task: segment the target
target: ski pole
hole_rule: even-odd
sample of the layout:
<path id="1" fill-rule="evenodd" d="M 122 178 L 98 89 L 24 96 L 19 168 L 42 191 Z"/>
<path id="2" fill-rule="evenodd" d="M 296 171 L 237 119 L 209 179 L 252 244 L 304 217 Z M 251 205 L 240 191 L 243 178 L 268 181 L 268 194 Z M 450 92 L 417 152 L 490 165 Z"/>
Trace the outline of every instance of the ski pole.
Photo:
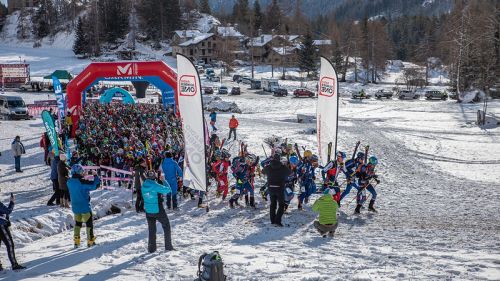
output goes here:
<path id="1" fill-rule="evenodd" d="M 262 146 L 266 159 L 268 158 L 266 151 L 263 144 L 262 145 Z"/>

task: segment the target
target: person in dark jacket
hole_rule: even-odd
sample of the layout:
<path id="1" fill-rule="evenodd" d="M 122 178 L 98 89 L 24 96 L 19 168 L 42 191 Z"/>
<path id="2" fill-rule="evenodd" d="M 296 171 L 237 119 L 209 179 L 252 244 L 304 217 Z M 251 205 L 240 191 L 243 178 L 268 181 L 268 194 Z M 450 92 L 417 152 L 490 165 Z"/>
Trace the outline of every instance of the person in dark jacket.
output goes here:
<path id="1" fill-rule="evenodd" d="M 13 210 L 15 203 L 15 199 L 12 193 L 11 195 L 10 202 L 8 206 L 6 206 L 0 202 L 0 244 L 3 242 L 7 249 L 8 256 L 12 266 L 12 270 L 18 270 L 25 269 L 25 266 L 19 265 L 16 259 L 15 255 L 14 246 L 14 242 L 9 228 L 11 224 L 9 218 L 9 216 Z M 0 271 L 3 271 L 3 267 L 0 262 Z"/>
<path id="2" fill-rule="evenodd" d="M 148 226 L 149 233 L 148 240 L 148 250 L 150 254 L 156 251 L 156 221 L 159 221 L 162 225 L 164 233 L 165 249 L 166 251 L 170 251 L 174 250 L 171 239 L 171 230 L 168 217 L 163 206 L 163 197 L 161 196 L 172 192 L 167 180 L 162 177 L 161 179 L 164 185 L 159 184 L 155 181 L 156 177 L 156 172 L 153 170 L 149 170 L 146 174 L 147 179 L 142 186 L 142 193 Z"/>
<path id="3" fill-rule="evenodd" d="M 59 156 L 60 160 L 57 167 L 58 179 L 59 187 L 61 198 L 61 207 L 68 208 L 69 208 L 70 200 L 69 191 L 67 185 L 67 181 L 69 178 L 69 173 L 70 169 L 66 162 L 67 158 L 67 156 L 63 153 Z"/>
<path id="4" fill-rule="evenodd" d="M 141 162 L 136 163 L 134 167 L 134 187 L 137 195 L 135 207 L 137 213 L 142 212 L 144 212 L 144 201 L 142 195 L 142 183 L 146 180 L 145 173 L 147 164 L 146 161 L 141 159 Z"/>
<path id="5" fill-rule="evenodd" d="M 23 144 L 20 140 L 20 136 L 16 136 L 12 143 L 11 144 L 11 149 L 15 159 L 15 171 L 19 173 L 22 173 L 20 160 L 22 155 L 26 153 L 25 148 Z"/>
<path id="6" fill-rule="evenodd" d="M 51 163 L 51 169 L 50 178 L 52 182 L 52 186 L 54 193 L 47 203 L 48 206 L 54 206 L 54 202 L 55 200 L 57 205 L 60 205 L 60 198 L 61 198 L 59 186 L 58 175 L 57 168 L 59 164 L 60 160 L 59 156 L 55 156 L 52 162 Z"/>
<path id="7" fill-rule="evenodd" d="M 279 227 L 284 227 L 281 221 L 285 206 L 285 184 L 288 177 L 291 173 L 291 170 L 286 166 L 282 164 L 280 160 L 281 156 L 277 153 L 275 153 L 269 165 L 266 166 L 263 171 L 263 174 L 267 176 L 267 181 L 270 198 L 270 219 L 272 224 Z M 276 210 L 278 204 L 278 208 L 276 212 Z"/>
<path id="8" fill-rule="evenodd" d="M 92 181 L 84 180 L 84 168 L 79 164 L 72 166 L 71 171 L 72 177 L 67 182 L 68 189 L 70 193 L 72 210 L 74 214 L 75 223 L 74 232 L 74 247 L 77 248 L 80 246 L 80 231 L 84 222 L 86 224 L 87 242 L 87 246 L 90 247 L 94 246 L 96 237 L 95 237 L 93 229 L 93 220 L 90 202 L 90 191 L 95 190 L 101 183 L 96 171 L 91 172 L 94 178 Z"/>

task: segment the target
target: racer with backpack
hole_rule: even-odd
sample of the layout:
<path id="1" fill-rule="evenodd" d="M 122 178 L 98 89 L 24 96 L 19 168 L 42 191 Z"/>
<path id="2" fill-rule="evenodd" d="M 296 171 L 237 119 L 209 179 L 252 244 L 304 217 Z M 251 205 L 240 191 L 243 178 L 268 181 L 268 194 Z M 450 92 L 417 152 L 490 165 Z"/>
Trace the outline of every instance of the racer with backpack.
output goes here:
<path id="1" fill-rule="evenodd" d="M 372 178 L 379 185 L 380 181 L 375 173 L 375 168 L 378 163 L 378 160 L 374 155 L 369 158 L 368 164 L 362 165 L 359 166 L 356 172 L 356 176 L 360 179 L 358 181 L 358 185 L 360 188 L 357 195 L 357 206 L 354 213 L 359 214 L 360 210 L 363 204 L 366 200 L 366 194 L 364 191 L 366 190 L 371 193 L 371 201 L 370 199 L 368 210 L 373 212 L 377 212 L 374 206 L 375 201 L 377 197 L 377 194 L 374 187 L 371 182 Z"/>

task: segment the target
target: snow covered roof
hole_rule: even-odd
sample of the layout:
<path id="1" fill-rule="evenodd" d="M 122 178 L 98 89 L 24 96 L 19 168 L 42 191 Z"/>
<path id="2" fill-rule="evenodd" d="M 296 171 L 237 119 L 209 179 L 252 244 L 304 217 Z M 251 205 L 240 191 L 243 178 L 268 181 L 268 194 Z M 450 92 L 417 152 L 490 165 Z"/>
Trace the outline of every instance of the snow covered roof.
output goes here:
<path id="1" fill-rule="evenodd" d="M 215 34 L 211 33 L 205 33 L 189 40 L 178 45 L 181 46 L 186 46 L 195 45 L 201 42 L 202 41 L 207 39 L 213 36 Z"/>
<path id="2" fill-rule="evenodd" d="M 257 47 L 261 47 L 269 43 L 273 39 L 273 35 L 269 34 L 263 34 L 260 36 L 252 38 L 250 43 L 248 44 L 251 46 Z M 274 35 L 274 37 L 280 37 L 291 42 L 299 38 L 299 35 Z"/>
<path id="3" fill-rule="evenodd" d="M 176 34 L 181 38 L 192 38 L 198 36 L 202 34 L 200 31 L 195 29 L 196 30 L 176 30 L 175 33 Z"/>
<path id="4" fill-rule="evenodd" d="M 222 36 L 225 37 L 244 37 L 244 35 L 239 32 L 235 27 L 227 26 L 229 27 L 219 26 L 217 28 L 217 33 Z"/>
<path id="5" fill-rule="evenodd" d="M 332 45 L 333 43 L 333 41 L 331 40 L 313 40 L 313 44 L 317 46 L 324 45 Z"/>

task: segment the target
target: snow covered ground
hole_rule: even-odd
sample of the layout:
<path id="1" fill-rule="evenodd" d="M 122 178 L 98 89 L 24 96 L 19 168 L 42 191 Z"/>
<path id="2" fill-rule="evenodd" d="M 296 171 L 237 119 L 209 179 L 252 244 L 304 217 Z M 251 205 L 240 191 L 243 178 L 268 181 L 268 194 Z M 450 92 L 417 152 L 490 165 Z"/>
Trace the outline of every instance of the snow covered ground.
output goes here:
<path id="1" fill-rule="evenodd" d="M 123 213 L 107 216 L 102 202 L 109 200 L 131 204 L 128 191 L 97 191 L 92 194 L 95 212 L 100 211 L 100 217 L 96 222 L 97 248 L 72 250 L 71 212 L 45 205 L 51 193 L 48 168 L 42 164 L 43 151 L 37 146 L 43 127 L 40 120 L 20 121 L 1 121 L 0 126 L 0 199 L 7 204 L 10 192 L 16 193 L 18 204 L 12 216 L 12 228 L 19 261 L 29 267 L 25 271 L 0 273 L 0 280 L 109 280 L 195 280 L 198 256 L 206 251 L 219 250 L 226 264 L 225 271 L 231 280 L 500 280 L 500 217 L 500 130 L 482 130 L 474 124 L 478 104 L 458 104 L 453 101 L 352 100 L 344 96 L 340 102 L 339 148 L 349 154 L 356 140 L 369 145 L 371 152 L 379 157 L 380 164 L 378 168 L 382 183 L 378 185 L 377 214 L 353 215 L 354 205 L 348 203 L 354 195 L 347 198 L 340 212 L 340 224 L 335 239 L 323 239 L 311 227 L 315 216 L 308 205 L 305 212 L 297 211 L 295 199 L 284 221 L 291 226 L 280 229 L 270 226 L 264 202 L 259 202 L 260 210 L 233 209 L 211 197 L 209 214 L 197 208 L 194 200 L 181 201 L 180 211 L 170 213 L 175 251 L 147 254 L 147 232 L 145 218 L 123 204 Z M 295 123 L 297 113 L 315 114 L 315 99 L 278 98 L 249 91 L 242 84 L 242 96 L 221 97 L 226 101 L 235 102 L 243 113 L 236 115 L 240 122 L 238 138 L 248 143 L 250 151 L 263 156 L 261 144 L 264 138 L 274 134 L 314 150 L 316 136 L 302 133 L 316 125 Z M 23 174 L 14 173 L 10 145 L 14 135 L 20 135 L 27 149 L 27 155 L 22 158 Z M 230 113 L 220 113 L 217 124 L 222 135 L 226 134 Z M 46 99 L 46 95 L 22 93 L 27 100 Z M 0 257 L 4 266 L 8 266 L 5 248 L 0 247 Z M 490 102 L 489 109 L 498 115 L 500 102 Z M 351 86 L 341 85 L 343 91 Z M 236 144 L 231 149 L 236 153 Z"/>

